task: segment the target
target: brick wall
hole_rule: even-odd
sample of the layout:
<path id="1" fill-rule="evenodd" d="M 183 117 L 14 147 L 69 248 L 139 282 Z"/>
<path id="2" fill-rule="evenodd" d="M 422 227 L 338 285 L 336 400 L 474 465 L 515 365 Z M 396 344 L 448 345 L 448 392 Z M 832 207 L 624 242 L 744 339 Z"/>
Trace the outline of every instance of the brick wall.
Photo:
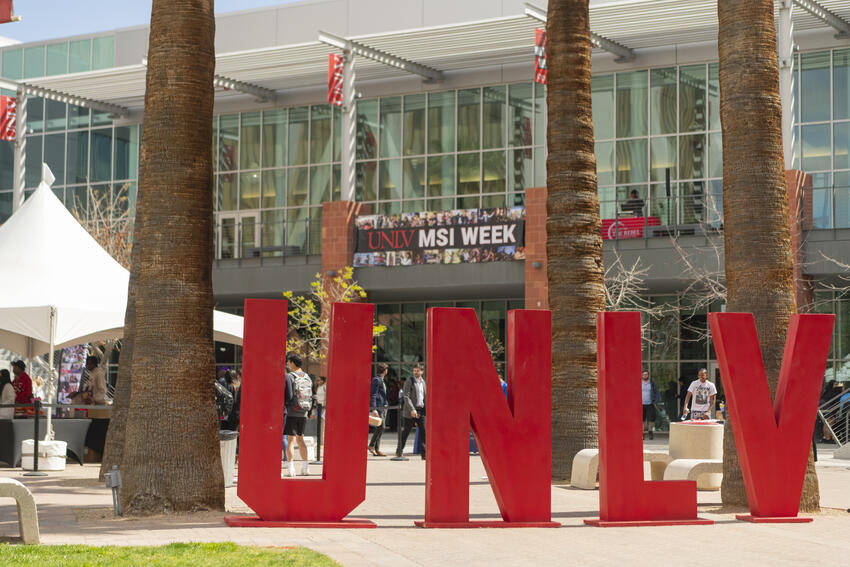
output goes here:
<path id="1" fill-rule="evenodd" d="M 546 243 L 547 191 L 546 187 L 539 187 L 526 189 L 526 214 L 525 237 L 526 250 L 525 271 L 525 308 L 530 309 L 548 309 L 548 285 Z"/>

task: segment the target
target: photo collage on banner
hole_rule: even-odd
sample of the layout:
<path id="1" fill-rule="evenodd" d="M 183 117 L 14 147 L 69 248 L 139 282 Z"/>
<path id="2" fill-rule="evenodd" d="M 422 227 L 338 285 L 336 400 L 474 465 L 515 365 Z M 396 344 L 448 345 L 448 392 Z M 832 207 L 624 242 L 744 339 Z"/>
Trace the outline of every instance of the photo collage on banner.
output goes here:
<path id="1" fill-rule="evenodd" d="M 390 267 L 428 264 L 451 264 L 525 260 L 525 207 L 509 208 L 452 210 L 439 212 L 420 212 L 389 215 L 370 215 L 358 217 L 356 223 L 357 231 L 353 267 L 382 266 Z"/>
<path id="2" fill-rule="evenodd" d="M 60 370 L 57 399 L 60 404 L 70 404 L 72 395 L 79 390 L 82 377 L 85 366 L 85 361 L 88 354 L 88 345 L 78 345 L 63 349 Z"/>

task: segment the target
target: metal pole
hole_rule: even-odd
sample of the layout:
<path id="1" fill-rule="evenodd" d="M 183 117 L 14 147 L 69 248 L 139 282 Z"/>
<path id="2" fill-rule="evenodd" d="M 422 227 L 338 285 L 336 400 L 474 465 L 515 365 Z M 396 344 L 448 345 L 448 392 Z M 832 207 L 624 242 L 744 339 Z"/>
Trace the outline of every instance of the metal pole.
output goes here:
<path id="1" fill-rule="evenodd" d="M 342 147 L 341 196 L 344 201 L 355 201 L 355 169 L 356 147 L 356 110 L 355 77 L 355 57 L 351 49 L 345 49 L 343 57 L 343 88 L 342 129 L 343 143 Z"/>
<path id="2" fill-rule="evenodd" d="M 47 473 L 38 470 L 39 448 L 39 439 L 40 433 L 39 428 L 41 405 L 41 400 L 37 398 L 33 401 L 34 417 L 34 435 L 33 439 L 34 443 L 33 466 L 33 471 L 24 473 L 24 476 L 47 476 Z"/>
<path id="3" fill-rule="evenodd" d="M 27 96 L 23 88 L 19 87 L 17 91 L 16 112 L 16 135 L 14 171 L 13 198 L 12 209 L 14 214 L 24 202 L 24 191 L 26 179 L 26 140 L 27 118 Z"/>
<path id="4" fill-rule="evenodd" d="M 55 338 L 56 316 L 56 308 L 53 306 L 49 306 L 49 321 L 50 327 L 48 363 L 49 367 L 47 397 L 49 406 L 53 404 L 54 380 L 54 358 Z M 47 425 L 45 433 L 45 441 L 49 441 L 54 439 L 54 433 L 52 425 L 52 413 L 50 408 L 48 408 L 47 415 Z"/>
<path id="5" fill-rule="evenodd" d="M 316 445 L 315 460 L 314 464 L 321 464 L 322 460 L 321 455 L 322 431 L 323 411 L 323 405 L 318 403 L 316 407 L 317 411 L 316 419 L 317 425 L 317 440 Z"/>
<path id="6" fill-rule="evenodd" d="M 782 131 L 785 169 L 789 171 L 793 166 L 795 148 L 794 109 L 796 105 L 794 83 L 794 50 L 792 12 L 793 0 L 781 0 L 779 13 L 778 50 L 780 93 L 782 109 Z"/>

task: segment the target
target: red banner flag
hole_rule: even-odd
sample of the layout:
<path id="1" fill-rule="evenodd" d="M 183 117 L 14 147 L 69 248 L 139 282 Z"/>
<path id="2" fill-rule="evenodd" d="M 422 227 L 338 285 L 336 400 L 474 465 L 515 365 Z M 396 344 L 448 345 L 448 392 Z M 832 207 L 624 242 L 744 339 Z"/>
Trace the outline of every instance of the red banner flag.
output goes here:
<path id="1" fill-rule="evenodd" d="M 4 23 L 8 23 L 13 21 L 13 12 L 14 14 L 13 4 L 12 0 L 0 0 L 0 24 Z"/>
<path id="2" fill-rule="evenodd" d="M 329 54 L 328 81 L 328 92 L 327 99 L 330 104 L 343 107 L 343 57 L 335 54 Z"/>
<path id="3" fill-rule="evenodd" d="M 16 139 L 16 98 L 5 96 L 0 96 L 0 140 L 13 141 Z"/>
<path id="4" fill-rule="evenodd" d="M 543 85 L 547 84 L 547 72 L 546 49 L 546 39 L 547 35 L 545 30 L 539 29 L 535 29 L 535 46 L 534 50 L 535 56 L 535 82 Z"/>

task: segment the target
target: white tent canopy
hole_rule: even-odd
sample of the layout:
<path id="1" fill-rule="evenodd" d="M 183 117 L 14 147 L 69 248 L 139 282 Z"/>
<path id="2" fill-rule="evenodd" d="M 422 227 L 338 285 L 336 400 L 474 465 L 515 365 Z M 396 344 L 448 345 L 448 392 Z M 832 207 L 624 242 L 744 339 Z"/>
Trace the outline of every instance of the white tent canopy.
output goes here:
<path id="1" fill-rule="evenodd" d="M 55 330 L 53 343 L 56 349 L 77 344 L 120 337 L 123 332 L 129 273 L 94 240 L 57 198 L 47 184 L 43 182 L 34 193 L 9 220 L 0 227 L 0 264 L 4 273 L 0 281 L 0 346 L 28 358 L 49 352 L 51 342 L 51 308 L 55 314 Z M 215 340 L 236 344 L 242 343 L 242 317 L 216 311 L 214 315 Z"/>

